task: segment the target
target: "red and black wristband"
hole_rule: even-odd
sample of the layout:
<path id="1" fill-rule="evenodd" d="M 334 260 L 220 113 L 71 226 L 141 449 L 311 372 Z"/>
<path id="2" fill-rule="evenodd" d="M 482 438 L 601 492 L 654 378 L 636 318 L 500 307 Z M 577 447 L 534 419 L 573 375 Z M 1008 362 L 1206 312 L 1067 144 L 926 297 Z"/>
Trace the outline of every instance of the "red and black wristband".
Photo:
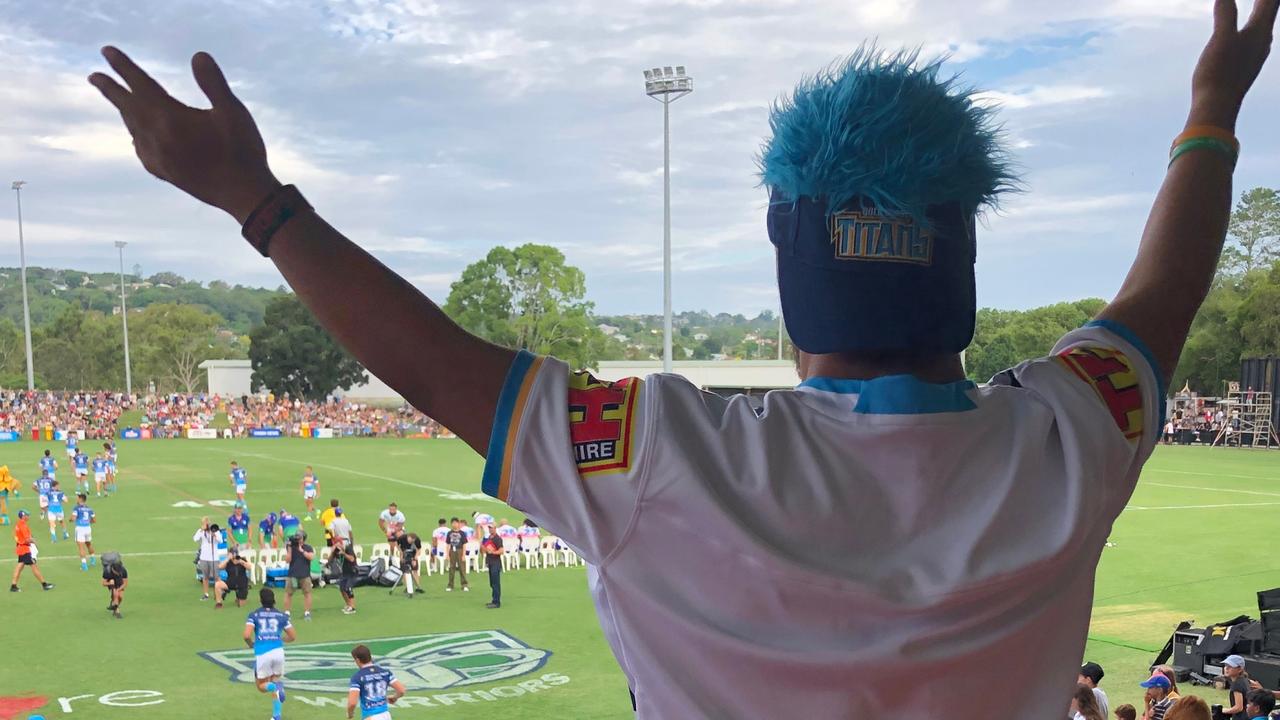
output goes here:
<path id="1" fill-rule="evenodd" d="M 275 233 L 295 216 L 313 209 L 294 185 L 290 184 L 281 187 L 272 192 L 247 218 L 242 229 L 242 235 L 262 256 L 269 257 L 269 243 Z"/>

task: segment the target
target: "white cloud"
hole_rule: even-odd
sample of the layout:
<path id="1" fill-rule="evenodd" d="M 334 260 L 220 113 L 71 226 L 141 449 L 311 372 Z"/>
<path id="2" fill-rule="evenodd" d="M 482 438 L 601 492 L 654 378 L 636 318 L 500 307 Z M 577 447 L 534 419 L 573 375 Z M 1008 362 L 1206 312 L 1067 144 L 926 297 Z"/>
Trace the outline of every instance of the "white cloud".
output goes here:
<path id="1" fill-rule="evenodd" d="M 1042 86 L 1038 85 L 1009 91 L 986 91 L 975 94 L 974 99 L 978 104 L 991 105 L 1010 110 L 1019 110 L 1034 107 L 1079 103 L 1108 97 L 1111 93 L 1106 88 L 1066 84 L 1060 85 Z"/>

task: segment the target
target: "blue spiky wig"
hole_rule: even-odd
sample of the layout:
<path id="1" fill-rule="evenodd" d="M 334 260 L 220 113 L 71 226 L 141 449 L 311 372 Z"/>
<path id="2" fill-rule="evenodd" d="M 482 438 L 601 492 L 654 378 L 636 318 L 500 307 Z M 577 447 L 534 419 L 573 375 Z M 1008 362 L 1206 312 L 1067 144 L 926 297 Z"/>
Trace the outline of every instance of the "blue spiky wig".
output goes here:
<path id="1" fill-rule="evenodd" d="M 770 119 L 772 135 L 764 144 L 759 159 L 762 182 L 770 192 L 769 235 L 777 250 L 779 282 L 786 324 L 796 345 L 807 352 L 946 353 L 961 351 L 972 339 L 975 308 L 973 266 L 976 255 L 974 217 L 982 208 L 994 205 L 1001 193 L 1014 188 L 1016 180 L 989 108 L 975 103 L 972 89 L 960 87 L 955 78 L 940 79 L 941 59 L 922 63 L 916 50 L 890 54 L 866 45 L 851 56 L 800 82 L 793 92 L 774 103 Z"/>

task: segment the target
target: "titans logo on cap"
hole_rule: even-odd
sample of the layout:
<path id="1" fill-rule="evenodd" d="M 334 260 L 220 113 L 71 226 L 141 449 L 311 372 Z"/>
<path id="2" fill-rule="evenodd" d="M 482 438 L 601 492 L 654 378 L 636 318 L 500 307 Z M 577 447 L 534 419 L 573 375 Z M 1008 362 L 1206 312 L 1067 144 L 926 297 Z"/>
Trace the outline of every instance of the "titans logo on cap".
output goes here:
<path id="1" fill-rule="evenodd" d="M 933 259 L 933 234 L 919 227 L 911 218 L 893 217 L 881 215 L 873 210 L 840 211 L 831 216 L 831 238 L 835 258 L 841 260 L 868 260 L 912 263 L 931 266 Z"/>

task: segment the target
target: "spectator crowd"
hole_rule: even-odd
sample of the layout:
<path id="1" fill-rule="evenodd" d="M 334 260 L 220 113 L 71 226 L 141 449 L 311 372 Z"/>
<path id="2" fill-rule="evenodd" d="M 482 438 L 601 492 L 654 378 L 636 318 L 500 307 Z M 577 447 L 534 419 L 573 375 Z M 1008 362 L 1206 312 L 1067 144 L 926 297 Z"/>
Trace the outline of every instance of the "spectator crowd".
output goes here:
<path id="1" fill-rule="evenodd" d="M 277 428 L 285 435 L 299 435 L 304 428 L 332 429 L 334 436 L 415 436 L 438 437 L 449 434 L 442 426 L 407 405 L 389 408 L 330 397 L 323 401 L 310 401 L 266 394 L 230 398 L 205 393 L 134 396 L 109 392 L 0 391 L 0 430 L 14 431 L 25 437 L 32 429 L 82 430 L 88 439 L 118 438 L 121 412 L 136 408 L 141 412 L 139 427 L 149 430 L 152 438 L 181 438 L 187 429 L 227 428 L 233 437 L 245 437 L 254 428 Z M 224 412 L 226 419 L 225 425 L 217 420 Z"/>

